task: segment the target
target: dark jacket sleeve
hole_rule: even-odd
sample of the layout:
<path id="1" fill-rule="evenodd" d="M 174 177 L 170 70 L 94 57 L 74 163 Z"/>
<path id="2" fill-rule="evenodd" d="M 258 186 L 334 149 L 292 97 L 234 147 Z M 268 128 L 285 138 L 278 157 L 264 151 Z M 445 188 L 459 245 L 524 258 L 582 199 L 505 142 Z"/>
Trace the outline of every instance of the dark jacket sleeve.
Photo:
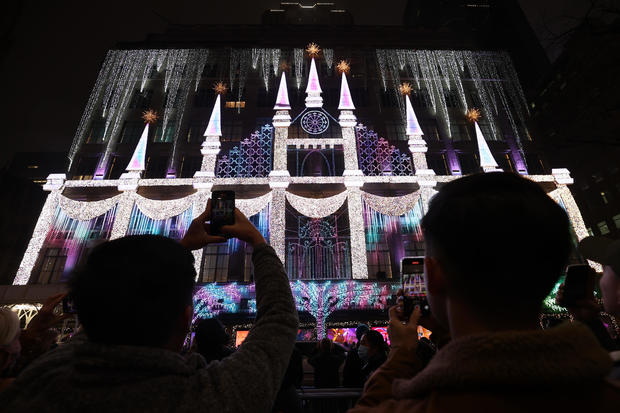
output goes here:
<path id="1" fill-rule="evenodd" d="M 241 347 L 233 354 L 220 362 L 209 364 L 203 373 L 204 384 L 216 391 L 218 395 L 218 403 L 221 403 L 221 411 L 242 412 L 269 412 L 279 389 L 293 349 L 298 327 L 298 319 L 288 278 L 278 257 L 270 246 L 263 244 L 254 249 L 253 256 L 257 305 L 257 315 L 255 323 Z"/>
<path id="2" fill-rule="evenodd" d="M 395 379 L 412 377 L 423 368 L 422 362 L 418 359 L 416 355 L 404 349 L 399 348 L 391 351 L 386 362 L 376 370 L 366 383 L 362 396 L 354 408 L 349 413 L 375 412 L 373 408 L 377 407 L 377 411 L 389 411 L 378 407 L 389 401 L 394 402 L 392 391 L 392 385 Z"/>

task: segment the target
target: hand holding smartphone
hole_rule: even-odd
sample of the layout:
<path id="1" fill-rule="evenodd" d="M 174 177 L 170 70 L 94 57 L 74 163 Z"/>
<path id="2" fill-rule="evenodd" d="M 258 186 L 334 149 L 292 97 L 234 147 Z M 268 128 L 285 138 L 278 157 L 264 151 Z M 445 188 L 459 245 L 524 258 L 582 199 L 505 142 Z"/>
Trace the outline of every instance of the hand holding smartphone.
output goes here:
<path id="1" fill-rule="evenodd" d="M 211 210 L 210 225 L 213 235 L 224 236 L 221 232 L 221 227 L 227 225 L 234 225 L 235 221 L 235 195 L 234 191 L 213 191 L 211 202 Z"/>
<path id="2" fill-rule="evenodd" d="M 430 307 L 426 298 L 426 290 L 424 276 L 424 256 L 417 256 L 415 257 L 406 257 L 401 260 L 401 275 L 403 294 L 403 310 L 405 318 L 408 320 L 415 307 L 419 305 L 423 317 L 430 317 Z"/>

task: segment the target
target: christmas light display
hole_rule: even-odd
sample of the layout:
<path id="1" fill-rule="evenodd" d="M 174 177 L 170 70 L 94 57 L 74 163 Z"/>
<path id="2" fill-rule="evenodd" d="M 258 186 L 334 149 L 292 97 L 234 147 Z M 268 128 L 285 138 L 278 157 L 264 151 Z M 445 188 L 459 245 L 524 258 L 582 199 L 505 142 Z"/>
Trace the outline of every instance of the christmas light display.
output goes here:
<path id="1" fill-rule="evenodd" d="M 247 187 L 248 192 L 240 190 L 235 204 L 254 223 L 285 264 L 299 311 L 308 311 L 316 320 L 320 338 L 324 335 L 325 319 L 336 310 L 383 308 L 400 284 L 363 281 L 380 269 L 386 253 L 393 262 L 422 248 L 421 217 L 438 184 L 452 181 L 456 176 L 436 176 L 426 163 L 426 143 L 417 117 L 420 106 L 436 118 L 442 136 L 450 140 L 452 118 L 474 120 L 482 168 L 494 171 L 497 167 L 486 140 L 503 140 L 497 121 L 504 111 L 517 145 L 510 146 L 516 166 L 527 173 L 519 141 L 527 108 L 510 59 L 505 53 L 456 51 L 375 50 L 380 80 L 385 91 L 397 96 L 410 151 L 400 149 L 357 122 L 349 84 L 350 65 L 343 59 L 335 67 L 341 75 L 338 123 L 334 121 L 333 108 L 324 109 L 316 62 L 322 63 L 319 45 L 311 44 L 306 48 L 309 58 L 304 58 L 304 49 L 228 49 L 223 52 L 229 65 L 219 71 L 229 78 L 230 92 L 241 99 L 248 72 L 255 69 L 265 88 L 278 85 L 272 125 L 265 125 L 234 146 L 221 150 L 222 122 L 221 95 L 228 91 L 222 81 L 214 86 L 217 96 L 204 134 L 202 167 L 193 178 L 163 179 L 140 179 L 139 172 L 144 170 L 149 124 L 145 128 L 126 171 L 139 173 L 125 174 L 119 180 L 105 180 L 110 156 L 115 152 L 126 110 L 135 92 L 159 86 L 165 97 L 162 107 L 162 137 L 169 124 L 174 130 L 168 177 L 174 177 L 176 151 L 187 100 L 200 84 L 203 72 L 215 67 L 207 49 L 188 49 L 111 51 L 106 57 L 74 139 L 69 156 L 73 161 L 94 119 L 104 121 L 103 152 L 93 180 L 76 181 L 50 177 L 46 190 L 51 190 L 13 284 L 27 284 L 38 260 L 53 244 L 67 250 L 67 270 L 77 263 L 90 242 L 118 238 L 127 234 L 160 234 L 178 239 L 204 208 L 213 188 Z M 194 318 L 212 317 L 221 313 L 256 312 L 254 284 L 205 284 L 196 289 Z M 294 149 L 335 149 L 344 155 L 343 176 L 290 176 L 286 153 Z M 567 170 L 528 178 L 556 188 L 549 195 L 566 209 L 579 239 L 588 233 L 566 184 L 573 183 Z M 123 193 L 96 202 L 74 201 L 61 194 L 69 187 L 74 192 L 96 188 L 117 189 Z M 344 185 L 342 192 L 323 198 L 300 196 L 299 185 Z M 291 108 L 285 71 L 294 79 L 299 90 L 305 80 L 306 108 Z M 195 192 L 177 199 L 150 199 L 140 195 L 159 191 L 158 186 L 170 193 L 193 187 Z M 398 196 L 385 196 L 367 192 L 378 184 L 407 184 L 396 188 Z M 228 255 L 249 251 L 243 242 L 231 239 L 225 244 Z M 203 257 L 205 250 L 193 251 L 199 280 L 204 281 Z M 334 68 L 334 49 L 323 49 L 322 55 L 329 70 Z M 451 169 L 461 170 L 453 148 L 446 144 Z M 291 122 L 309 134 L 288 138 Z M 564 310 L 546 299 L 545 311 L 562 315 Z M 488 136 L 484 137 L 478 123 L 483 114 Z M 322 135 L 330 128 L 341 134 L 331 139 Z M 239 309 L 243 299 L 248 299 L 247 309 Z M 164 81 L 154 84 L 149 80 L 157 76 Z M 156 112 L 144 117 L 155 120 Z M 480 110 L 466 110 L 475 104 Z M 411 83 L 401 83 L 401 76 Z"/>

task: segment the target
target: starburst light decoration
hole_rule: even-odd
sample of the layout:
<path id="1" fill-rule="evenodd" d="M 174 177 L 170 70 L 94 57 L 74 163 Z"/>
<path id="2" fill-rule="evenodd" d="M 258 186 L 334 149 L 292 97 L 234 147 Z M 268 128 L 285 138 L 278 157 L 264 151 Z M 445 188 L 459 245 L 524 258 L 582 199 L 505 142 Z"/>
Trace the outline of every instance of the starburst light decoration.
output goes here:
<path id="1" fill-rule="evenodd" d="M 336 67 L 339 73 L 344 73 L 348 74 L 350 71 L 350 65 L 347 61 L 343 60 L 341 60 Z"/>
<path id="2" fill-rule="evenodd" d="M 399 86 L 399 92 L 403 95 L 410 95 L 412 91 L 412 86 L 407 82 L 405 82 Z"/>
<path id="3" fill-rule="evenodd" d="M 142 119 L 146 122 L 144 123 L 152 124 L 156 123 L 159 117 L 157 112 L 151 109 L 147 110 L 142 113 Z"/>
<path id="4" fill-rule="evenodd" d="M 228 89 L 226 84 L 220 81 L 218 82 L 216 82 L 213 86 L 213 90 L 219 95 L 225 95 Z"/>
<path id="5" fill-rule="evenodd" d="M 466 118 L 471 122 L 478 122 L 481 117 L 481 112 L 479 109 L 475 108 L 471 108 L 467 110 L 466 114 Z"/>
<path id="6" fill-rule="evenodd" d="M 314 57 L 318 56 L 320 52 L 321 49 L 320 48 L 317 44 L 312 42 L 313 43 L 308 44 L 306 48 L 306 52 L 307 52 L 309 56 Z"/>

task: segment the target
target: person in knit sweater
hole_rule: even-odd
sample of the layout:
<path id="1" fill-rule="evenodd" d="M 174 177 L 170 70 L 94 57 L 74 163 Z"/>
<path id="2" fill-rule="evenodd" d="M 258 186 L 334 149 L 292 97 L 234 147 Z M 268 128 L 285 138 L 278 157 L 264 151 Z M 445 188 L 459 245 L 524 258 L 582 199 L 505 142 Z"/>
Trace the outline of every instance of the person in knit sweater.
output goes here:
<path id="1" fill-rule="evenodd" d="M 62 346 L 38 358 L 0 395 L 0 411 L 15 412 L 177 412 L 270 412 L 292 352 L 298 327 L 298 320 L 287 276 L 280 260 L 258 231 L 241 212 L 235 209 L 235 225 L 221 227 L 221 232 L 244 241 L 252 246 L 257 306 L 256 321 L 243 345 L 233 354 L 220 361 L 206 362 L 197 352 L 184 359 L 179 352 L 188 332 L 193 313 L 192 300 L 196 274 L 192 250 L 199 249 L 212 242 L 223 242 L 224 238 L 211 235 L 209 226 L 210 201 L 205 212 L 193 221 L 181 243 L 159 236 L 130 236 L 107 242 L 95 248 L 89 256 L 84 267 L 74 274 L 70 290 L 87 339 Z"/>
<path id="2" fill-rule="evenodd" d="M 439 350 L 425 368 L 417 353 L 417 325 L 421 314 L 417 308 L 407 321 L 399 306 L 391 307 L 388 331 L 392 348 L 387 361 L 370 378 L 359 401 L 348 413 L 411 412 L 616 412 L 620 407 L 620 385 L 606 379 L 612 365 L 612 360 L 587 327 L 580 323 L 568 323 L 544 331 L 539 328 L 539 315 L 543 301 L 557 281 L 566 264 L 571 246 L 569 221 L 563 209 L 550 198 L 538 184 L 514 174 L 504 173 L 488 173 L 468 176 L 442 186 L 432 200 L 421 223 L 426 243 L 425 276 L 429 301 L 434 318 L 450 329 L 451 341 Z"/>

